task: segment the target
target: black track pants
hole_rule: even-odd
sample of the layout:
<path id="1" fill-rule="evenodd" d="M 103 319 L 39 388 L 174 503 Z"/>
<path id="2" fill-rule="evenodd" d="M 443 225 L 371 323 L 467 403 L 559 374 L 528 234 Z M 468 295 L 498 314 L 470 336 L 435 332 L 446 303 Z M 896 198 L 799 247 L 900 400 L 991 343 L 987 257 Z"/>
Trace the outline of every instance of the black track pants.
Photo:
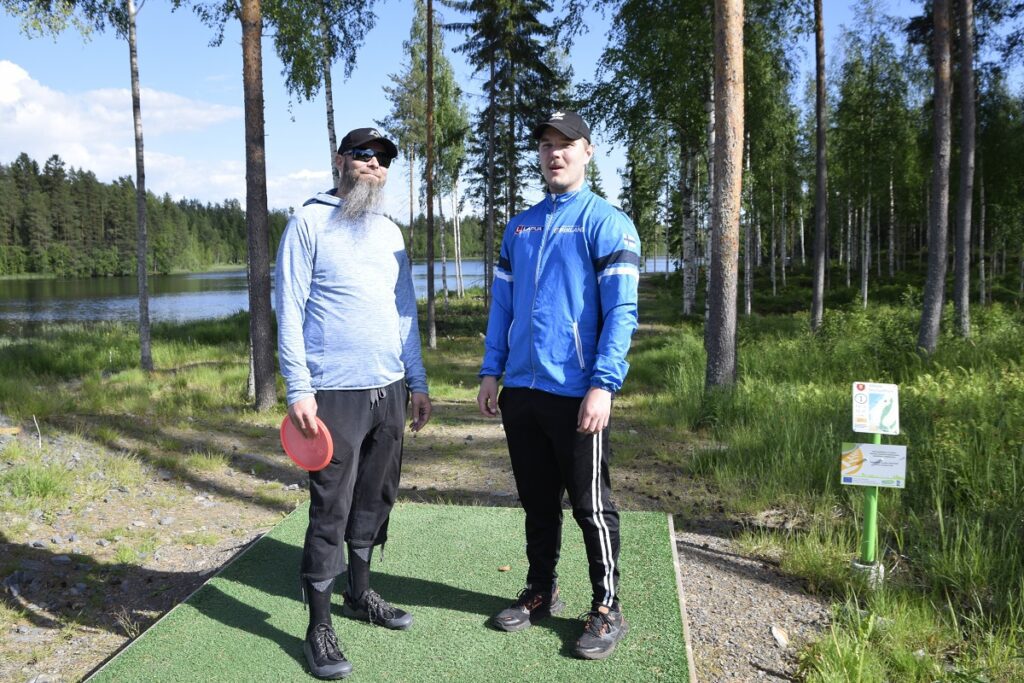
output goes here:
<path id="1" fill-rule="evenodd" d="M 382 389 L 317 392 L 318 415 L 327 426 L 333 439 L 334 451 L 332 459 L 325 469 L 309 473 L 310 495 L 309 525 L 306 533 L 301 570 L 302 578 L 316 582 L 334 578 L 346 569 L 344 541 L 355 547 L 370 547 L 385 543 L 387 536 L 387 522 L 398 492 L 407 397 L 404 381 L 398 381 Z"/>
<path id="2" fill-rule="evenodd" d="M 593 593 L 593 606 L 610 606 L 617 600 L 619 540 L 619 515 L 610 498 L 609 458 L 609 428 L 597 435 L 581 434 L 576 431 L 581 398 L 564 397 L 537 390 L 505 387 L 500 393 L 499 402 L 519 497 L 526 514 L 525 526 L 529 567 L 527 583 L 537 586 L 546 586 L 555 582 L 561 543 L 563 493 L 568 492 L 574 518 L 583 532 Z"/>

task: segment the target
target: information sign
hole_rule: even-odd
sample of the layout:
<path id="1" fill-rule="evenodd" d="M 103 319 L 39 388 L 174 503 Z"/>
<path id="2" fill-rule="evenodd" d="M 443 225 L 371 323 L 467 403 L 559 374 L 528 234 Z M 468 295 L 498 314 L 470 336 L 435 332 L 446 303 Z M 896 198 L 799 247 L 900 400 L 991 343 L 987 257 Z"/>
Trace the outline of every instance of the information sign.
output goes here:
<path id="1" fill-rule="evenodd" d="M 899 408 L 898 385 L 866 382 L 853 382 L 852 387 L 853 432 L 893 435 L 899 434 Z"/>
<path id="2" fill-rule="evenodd" d="M 906 476 L 906 446 L 856 443 L 842 443 L 841 484 L 848 485 L 905 488 Z"/>

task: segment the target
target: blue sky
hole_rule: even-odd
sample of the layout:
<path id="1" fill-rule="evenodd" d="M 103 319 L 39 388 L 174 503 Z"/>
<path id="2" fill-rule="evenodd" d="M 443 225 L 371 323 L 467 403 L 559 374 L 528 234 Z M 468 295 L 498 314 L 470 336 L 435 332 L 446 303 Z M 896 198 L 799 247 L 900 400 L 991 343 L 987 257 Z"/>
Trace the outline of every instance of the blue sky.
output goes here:
<path id="1" fill-rule="evenodd" d="M 235 197 L 243 203 L 245 182 L 240 33 L 236 22 L 229 25 L 222 46 L 209 47 L 213 32 L 188 11 L 171 12 L 166 3 L 152 0 L 144 5 L 138 17 L 138 42 L 148 190 L 213 202 Z M 0 163 L 9 163 L 23 150 L 41 163 L 52 154 L 59 154 L 68 164 L 94 171 L 102 181 L 135 174 L 127 43 L 108 31 L 85 40 L 73 29 L 54 39 L 24 37 L 15 18 L 0 14 Z M 268 195 L 271 208 L 295 207 L 312 194 L 331 185 L 323 96 L 301 103 L 288 96 L 270 38 L 264 39 Z M 391 110 L 381 87 L 389 82 L 386 75 L 400 71 L 412 16 L 412 2 L 389 0 L 377 5 L 378 20 L 360 52 L 356 70 L 346 82 L 340 66 L 334 70 L 335 116 L 339 139 L 348 129 L 371 124 Z M 577 79 L 591 80 L 607 34 L 607 22 L 595 13 L 588 16 L 590 33 L 577 41 L 571 56 Z M 619 190 L 618 169 L 623 166 L 623 151 L 596 131 L 597 159 L 608 196 L 617 197 Z M 399 160 L 390 169 L 387 209 L 395 216 L 408 216 L 408 167 Z M 462 37 L 447 36 L 448 55 L 473 110 L 478 104 L 482 81 L 474 78 L 461 56 L 450 52 Z M 846 2 L 826 0 L 826 41 L 838 36 L 839 25 L 851 21 Z M 909 0 L 890 0 L 889 11 L 905 15 L 917 11 L 918 4 Z"/>

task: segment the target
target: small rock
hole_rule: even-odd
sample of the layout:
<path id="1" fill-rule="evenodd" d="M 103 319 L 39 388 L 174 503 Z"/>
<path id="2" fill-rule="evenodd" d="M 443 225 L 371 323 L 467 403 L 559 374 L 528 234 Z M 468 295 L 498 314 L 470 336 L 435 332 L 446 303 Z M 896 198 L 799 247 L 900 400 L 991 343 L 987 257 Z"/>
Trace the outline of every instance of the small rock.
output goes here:
<path id="1" fill-rule="evenodd" d="M 186 484 L 184 487 L 184 489 L 188 491 L 192 491 L 193 489 L 191 485 Z"/>
<path id="2" fill-rule="evenodd" d="M 106 547 L 110 545 L 110 541 L 106 539 L 102 538 L 101 538 L 97 540 L 97 544 L 101 547 Z"/>
<path id="3" fill-rule="evenodd" d="M 141 528 L 146 527 L 146 523 L 140 520 L 135 520 L 131 522 L 131 526 Z"/>
<path id="4" fill-rule="evenodd" d="M 68 538 L 68 542 L 71 543 L 75 543 L 78 541 L 78 537 L 77 533 L 72 533 Z"/>
<path id="5" fill-rule="evenodd" d="M 782 628 L 772 624 L 771 629 L 772 635 L 780 648 L 785 648 L 789 646 L 789 637 L 786 631 Z"/>
<path id="6" fill-rule="evenodd" d="M 202 495 L 198 495 L 193 498 L 194 503 L 195 502 L 200 503 L 206 500 L 206 496 Z"/>
<path id="7" fill-rule="evenodd" d="M 43 549 L 47 547 L 46 542 L 41 540 L 33 540 L 30 545 L 34 548 Z"/>
<path id="8" fill-rule="evenodd" d="M 72 563 L 72 559 L 67 555 L 58 555 L 51 558 L 51 562 L 56 565 L 69 565 Z"/>
<path id="9" fill-rule="evenodd" d="M 468 435 L 465 438 L 466 441 L 470 441 L 474 440 L 474 438 L 472 434 Z"/>
<path id="10" fill-rule="evenodd" d="M 168 481 L 172 478 L 172 474 L 167 470 L 163 469 L 160 469 L 156 472 L 159 478 L 164 481 Z"/>
<path id="11" fill-rule="evenodd" d="M 56 536 L 51 537 L 50 542 L 55 545 L 60 545 L 64 543 L 64 541 L 60 536 L 54 535 Z"/>
<path id="12" fill-rule="evenodd" d="M 299 490 L 299 485 L 294 483 L 285 487 L 285 490 L 291 491 L 294 490 Z"/>
<path id="13" fill-rule="evenodd" d="M 159 522 L 160 525 L 168 525 L 172 524 L 176 519 L 172 516 L 168 516 L 160 519 Z"/>

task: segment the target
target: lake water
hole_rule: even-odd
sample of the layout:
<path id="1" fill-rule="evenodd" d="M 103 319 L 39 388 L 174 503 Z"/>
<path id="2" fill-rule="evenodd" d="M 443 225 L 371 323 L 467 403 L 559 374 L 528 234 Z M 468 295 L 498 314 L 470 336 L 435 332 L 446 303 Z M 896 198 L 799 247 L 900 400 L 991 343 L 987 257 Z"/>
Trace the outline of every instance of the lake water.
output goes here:
<path id="1" fill-rule="evenodd" d="M 135 276 L 125 277 L 61 279 L 0 280 L 0 321 L 54 322 L 108 320 L 133 321 L 137 319 L 137 284 Z M 221 317 L 249 308 L 245 269 L 236 271 L 154 276 L 149 279 L 151 321 L 183 321 Z M 467 259 L 462 262 L 465 288 L 483 286 L 483 260 Z M 426 264 L 418 263 L 413 266 L 414 283 L 419 298 L 426 298 Z M 647 271 L 665 270 L 664 260 L 647 259 Z M 435 262 L 435 292 L 441 293 L 441 262 Z M 448 262 L 448 282 L 450 292 L 455 288 L 454 263 Z"/>

